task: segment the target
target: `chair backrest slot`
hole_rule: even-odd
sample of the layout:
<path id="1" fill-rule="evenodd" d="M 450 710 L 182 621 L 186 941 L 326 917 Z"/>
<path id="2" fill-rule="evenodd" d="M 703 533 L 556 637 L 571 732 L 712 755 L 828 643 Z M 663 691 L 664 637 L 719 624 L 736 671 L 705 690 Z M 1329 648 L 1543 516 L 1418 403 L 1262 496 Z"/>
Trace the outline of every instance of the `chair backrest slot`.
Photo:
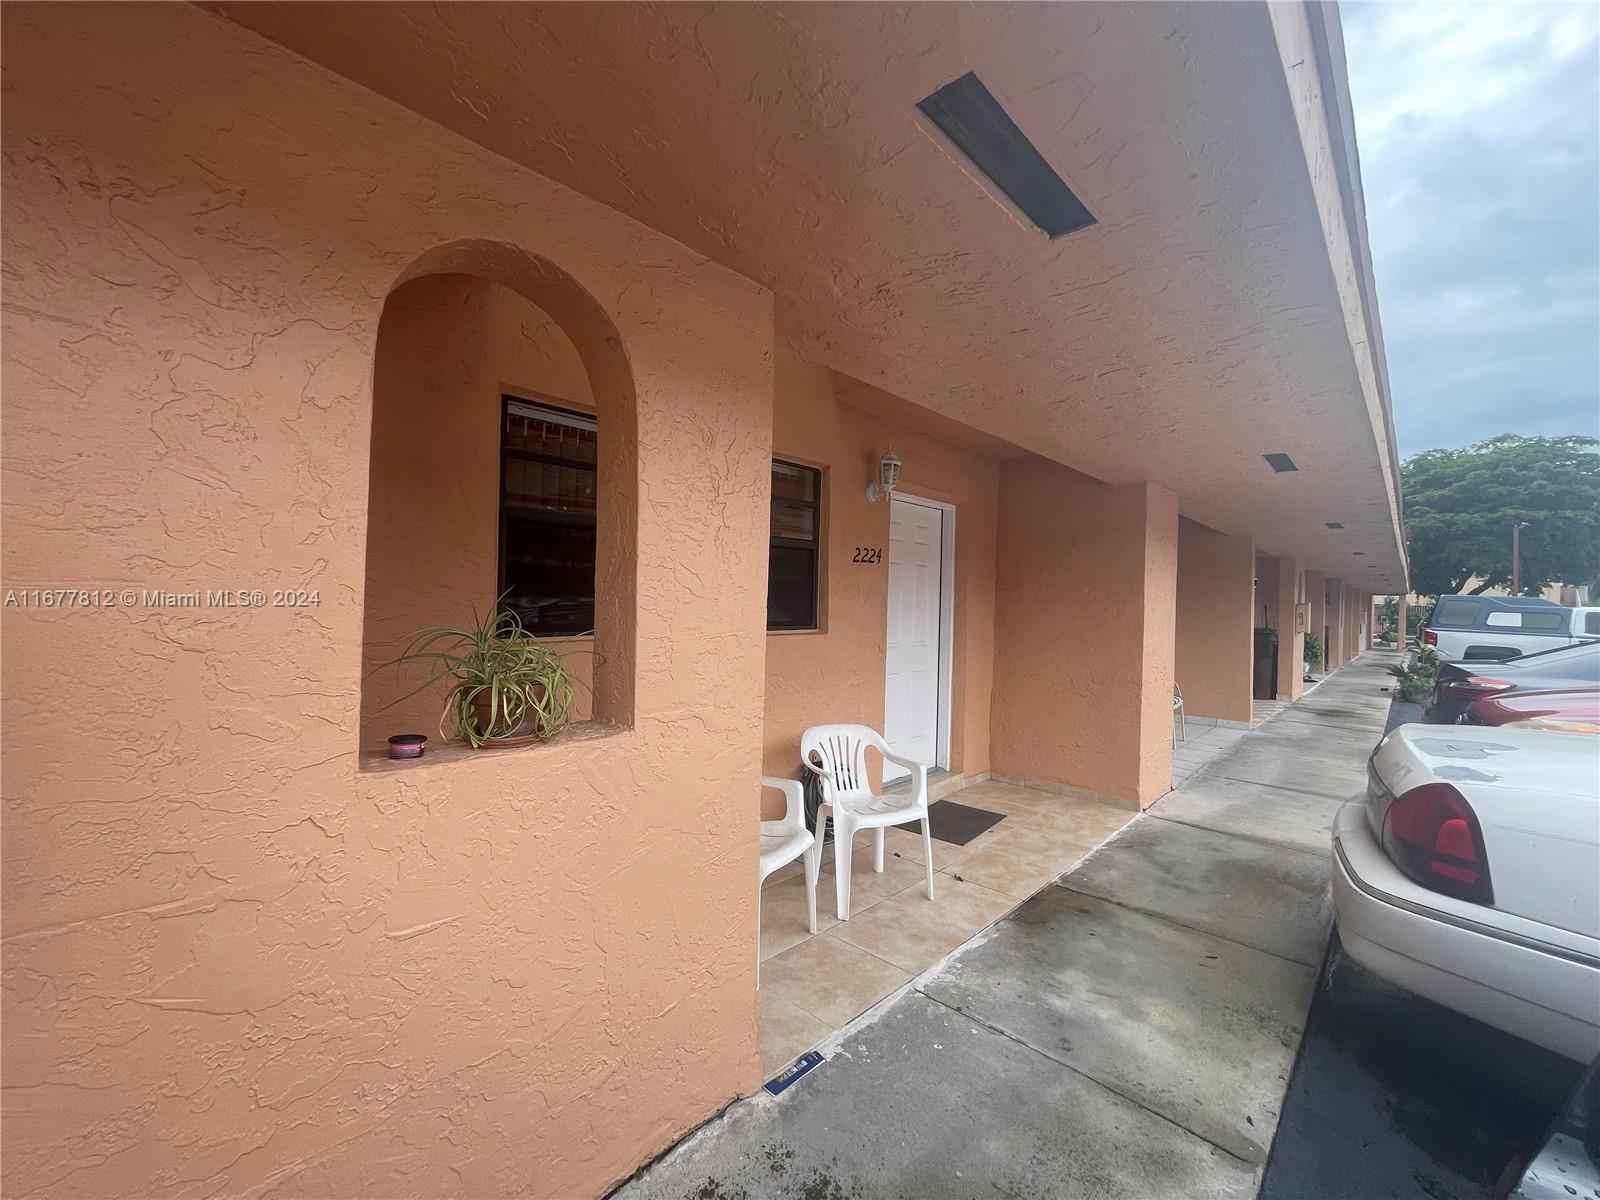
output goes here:
<path id="1" fill-rule="evenodd" d="M 869 727 L 857 725 L 829 725 L 812 727 L 803 733 L 801 745 L 803 760 L 827 774 L 823 781 L 824 796 L 837 795 L 844 799 L 871 795 L 871 790 L 867 768 L 866 751 L 870 747 L 882 752 L 888 748 L 881 737 Z"/>

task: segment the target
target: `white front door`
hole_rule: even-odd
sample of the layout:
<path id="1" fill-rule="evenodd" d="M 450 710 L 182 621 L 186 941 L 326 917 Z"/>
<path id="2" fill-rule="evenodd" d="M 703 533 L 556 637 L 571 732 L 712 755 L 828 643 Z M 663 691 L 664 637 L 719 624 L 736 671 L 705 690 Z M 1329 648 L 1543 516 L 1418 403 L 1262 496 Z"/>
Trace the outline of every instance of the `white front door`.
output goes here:
<path id="1" fill-rule="evenodd" d="M 944 632 L 946 520 L 952 519 L 943 507 L 896 496 L 891 499 L 886 657 L 885 738 L 894 753 L 931 766 L 944 765 L 941 742 L 942 690 L 945 685 Z M 892 781 L 909 773 L 885 763 L 885 781 Z"/>

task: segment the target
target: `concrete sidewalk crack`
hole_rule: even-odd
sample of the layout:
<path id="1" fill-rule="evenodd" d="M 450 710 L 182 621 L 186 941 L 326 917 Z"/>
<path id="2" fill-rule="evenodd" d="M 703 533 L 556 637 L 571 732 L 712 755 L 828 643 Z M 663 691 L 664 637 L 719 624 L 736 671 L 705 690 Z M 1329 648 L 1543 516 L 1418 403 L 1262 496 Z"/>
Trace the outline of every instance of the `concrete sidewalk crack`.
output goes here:
<path id="1" fill-rule="evenodd" d="M 1327 853 L 1306 850 L 1302 847 L 1254 835 L 1227 829 L 1221 829 L 1201 824 L 1194 820 L 1162 814 L 1153 809 L 1144 814 L 1149 817 L 1169 823 L 1241 840 L 1273 850 L 1282 850 L 1304 855 L 1309 855 L 1320 860 L 1326 861 Z"/>
<path id="2" fill-rule="evenodd" d="M 1361 793 L 1355 792 L 1335 796 L 1324 793 L 1277 783 L 1264 783 L 1257 780 L 1244 780 L 1224 775 L 1217 774 L 1208 776 L 1213 780 L 1219 780 L 1267 789 L 1275 789 L 1339 803 L 1343 803 L 1359 797 Z M 1219 767 L 1227 765 L 1219 759 L 1210 764 Z"/>
<path id="3" fill-rule="evenodd" d="M 919 987 L 913 987 L 916 993 L 933 1003 L 1011 1042 L 1084 1079 L 1209 1146 L 1250 1170 L 1260 1169 L 1262 1163 L 1245 1158 L 1181 1122 L 1090 1073 L 1063 1060 L 969 1010 L 956 1007 L 924 991 Z"/>
<path id="4" fill-rule="evenodd" d="M 1318 963 L 1308 963 L 1303 960 L 1242 941 L 1210 929 L 1201 928 L 1178 920 L 1167 914 L 1124 902 L 1104 895 L 1081 890 L 1069 884 L 1070 875 L 1062 878 L 1052 885 L 1096 901 L 1109 904 L 1159 920 L 1173 926 L 1206 936 L 1229 942 L 1237 946 L 1263 954 L 1313 970 L 1317 969 Z"/>

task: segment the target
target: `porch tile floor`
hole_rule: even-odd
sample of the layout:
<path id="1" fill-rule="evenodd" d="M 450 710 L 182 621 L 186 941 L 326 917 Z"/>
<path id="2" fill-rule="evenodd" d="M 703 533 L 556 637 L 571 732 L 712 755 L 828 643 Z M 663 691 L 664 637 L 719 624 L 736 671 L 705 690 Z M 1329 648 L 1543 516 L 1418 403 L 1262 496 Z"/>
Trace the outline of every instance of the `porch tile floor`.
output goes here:
<path id="1" fill-rule="evenodd" d="M 921 835 L 894 829 L 886 831 L 885 871 L 874 872 L 871 835 L 858 835 L 852 866 L 853 903 L 851 921 L 836 921 L 832 849 L 826 851 L 818 889 L 818 934 L 808 933 L 803 875 L 797 863 L 774 874 L 763 891 L 758 1036 L 764 1066 L 769 1076 L 898 989 L 1061 874 L 1135 817 L 1134 811 L 1008 784 L 984 781 L 953 795 L 961 803 L 1006 814 L 1004 820 L 962 847 L 934 840 L 935 900 L 928 901 Z"/>
<path id="2" fill-rule="evenodd" d="M 1253 730 L 1289 706 L 1291 702 L 1287 700 L 1258 700 L 1253 700 L 1251 726 Z"/>
<path id="3" fill-rule="evenodd" d="M 1197 725 L 1190 723 L 1187 728 L 1187 741 L 1179 741 L 1175 732 L 1173 748 L 1172 787 L 1176 790 L 1206 764 L 1236 744 L 1246 734 L 1246 730 L 1227 727 Z"/>

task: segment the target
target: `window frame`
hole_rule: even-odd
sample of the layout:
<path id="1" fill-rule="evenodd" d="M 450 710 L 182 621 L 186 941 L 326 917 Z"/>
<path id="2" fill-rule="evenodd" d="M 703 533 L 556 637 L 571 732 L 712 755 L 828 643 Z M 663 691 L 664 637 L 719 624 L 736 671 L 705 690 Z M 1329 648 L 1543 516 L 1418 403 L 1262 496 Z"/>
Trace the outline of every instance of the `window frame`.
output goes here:
<path id="1" fill-rule="evenodd" d="M 823 499 L 824 473 L 821 468 L 773 456 L 770 461 L 769 478 L 780 467 L 809 474 L 813 482 L 813 500 L 807 501 L 778 496 L 774 490 L 769 497 L 769 539 L 768 616 L 766 630 L 769 634 L 809 633 L 822 631 L 823 543 Z M 771 596 L 772 592 L 771 553 L 774 547 L 790 549 L 809 549 L 813 557 L 811 608 L 811 623 L 801 625 L 773 624 L 771 618 Z M 809 540 L 781 537 L 774 533 L 775 525 L 773 518 L 779 505 L 812 512 L 813 537 Z"/>
<path id="2" fill-rule="evenodd" d="M 587 525 L 595 529 L 595 591 L 598 592 L 598 520 L 599 494 L 598 413 L 571 407 L 557 398 L 540 393 L 518 394 L 502 391 L 498 414 L 497 444 L 498 450 L 496 583 L 495 602 L 506 595 L 508 588 L 506 577 L 507 508 L 506 503 L 506 467 L 508 458 L 591 472 L 595 475 L 595 511 L 590 514 L 574 513 L 569 523 L 573 525 Z M 572 418 L 593 424 L 596 435 L 597 453 L 594 463 L 510 447 L 506 441 L 511 404 L 519 404 L 547 411 L 559 417 Z M 537 638 L 570 638 L 594 633 L 592 628 L 565 632 L 540 630 L 532 634 Z"/>

